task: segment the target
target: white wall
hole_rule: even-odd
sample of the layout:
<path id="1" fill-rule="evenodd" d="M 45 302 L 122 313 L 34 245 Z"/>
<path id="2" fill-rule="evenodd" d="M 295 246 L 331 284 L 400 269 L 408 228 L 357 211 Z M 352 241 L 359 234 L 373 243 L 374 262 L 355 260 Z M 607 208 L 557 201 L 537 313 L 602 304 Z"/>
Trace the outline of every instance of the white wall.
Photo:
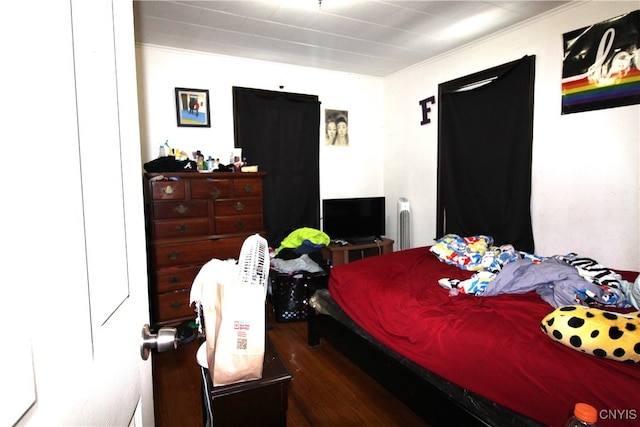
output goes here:
<path id="1" fill-rule="evenodd" d="M 150 46 L 138 46 L 137 51 L 142 154 L 143 163 L 157 157 L 159 145 L 168 140 L 171 145 L 190 153 L 199 149 L 207 156 L 219 157 L 222 163 L 227 163 L 234 144 L 232 97 L 232 86 L 317 95 L 321 102 L 320 157 L 321 181 L 321 198 L 367 196 L 383 195 L 383 85 L 383 79 L 238 58 L 167 49 Z M 211 128 L 194 128 L 176 127 L 174 87 L 209 89 L 211 112 Z M 350 145 L 347 147 L 324 146 L 324 109 L 348 110 Z"/>
<path id="2" fill-rule="evenodd" d="M 638 9 L 638 1 L 624 2 L 580 2 L 439 58 L 408 68 L 383 79 L 279 64 L 145 46 L 137 46 L 142 156 L 145 162 L 157 156 L 158 146 L 166 140 L 188 152 L 199 150 L 225 161 L 233 148 L 232 86 L 275 90 L 318 95 L 324 109 L 349 110 L 350 147 L 325 147 L 323 141 L 324 123 L 320 129 L 321 198 L 385 195 L 387 199 L 387 236 L 396 238 L 396 199 L 401 196 L 409 197 L 413 216 L 413 246 L 432 244 L 435 233 L 437 130 L 437 104 L 432 106 L 431 124 L 421 126 L 420 100 L 436 94 L 440 83 L 529 55 L 536 55 L 536 72 L 533 159 L 532 215 L 537 254 L 548 255 L 572 251 L 617 268 L 640 270 L 640 105 L 566 115 L 560 115 L 562 51 L 562 33 Z M 209 129 L 176 127 L 174 87 L 210 89 L 212 125 Z"/>
<path id="3" fill-rule="evenodd" d="M 526 55 L 536 55 L 536 70 L 533 153 L 532 218 L 537 254 L 548 255 L 576 252 L 593 258 L 606 265 L 622 269 L 640 269 L 640 109 L 638 105 L 567 115 L 560 115 L 561 98 L 562 34 L 637 9 L 639 2 L 594 2 L 574 4 L 562 10 L 442 57 L 406 69 L 385 78 L 385 117 L 384 180 L 385 195 L 392 200 L 404 195 L 410 199 L 413 219 L 413 246 L 432 244 L 435 234 L 437 131 L 437 104 L 432 106 L 431 124 L 421 126 L 420 100 L 436 94 L 440 83 L 514 60 Z M 391 230 L 396 226 L 392 216 Z M 487 174 L 487 186 L 492 177 Z"/>

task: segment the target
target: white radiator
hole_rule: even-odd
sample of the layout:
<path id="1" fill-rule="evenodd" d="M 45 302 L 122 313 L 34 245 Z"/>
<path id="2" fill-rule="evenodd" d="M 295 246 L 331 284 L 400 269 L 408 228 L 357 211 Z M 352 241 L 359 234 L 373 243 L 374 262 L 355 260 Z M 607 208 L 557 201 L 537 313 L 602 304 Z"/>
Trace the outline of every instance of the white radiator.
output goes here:
<path id="1" fill-rule="evenodd" d="M 398 243 L 397 248 L 400 250 L 409 249 L 411 246 L 411 217 L 410 204 L 408 199 L 404 197 L 400 197 L 398 200 L 398 216 L 397 220 L 398 226 Z"/>

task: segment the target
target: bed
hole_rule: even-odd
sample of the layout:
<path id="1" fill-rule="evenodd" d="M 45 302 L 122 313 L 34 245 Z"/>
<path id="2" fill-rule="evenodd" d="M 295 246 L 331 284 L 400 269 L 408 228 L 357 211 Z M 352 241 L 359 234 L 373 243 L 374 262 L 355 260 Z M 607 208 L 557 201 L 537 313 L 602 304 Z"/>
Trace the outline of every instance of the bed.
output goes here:
<path id="1" fill-rule="evenodd" d="M 534 292 L 484 297 L 460 294 L 454 297 L 437 282 L 443 278 L 467 280 L 473 273 L 442 262 L 426 246 L 369 258 L 332 268 L 327 289 L 319 289 L 312 298 L 308 318 L 308 339 L 311 346 L 319 345 L 321 338 L 330 342 L 433 426 L 480 425 L 505 426 L 561 426 L 571 414 L 575 402 L 588 402 L 601 412 L 600 426 L 634 425 L 640 417 L 640 364 L 599 358 L 576 351 L 550 339 L 540 328 L 541 320 L 555 309 Z M 618 270 L 624 280 L 634 282 L 638 273 Z"/>

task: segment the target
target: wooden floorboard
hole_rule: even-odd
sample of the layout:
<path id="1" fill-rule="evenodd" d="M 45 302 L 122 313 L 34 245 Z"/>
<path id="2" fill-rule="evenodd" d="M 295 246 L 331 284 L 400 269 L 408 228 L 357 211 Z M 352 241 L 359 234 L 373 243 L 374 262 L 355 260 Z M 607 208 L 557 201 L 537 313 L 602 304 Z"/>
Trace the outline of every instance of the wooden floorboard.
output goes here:
<path id="1" fill-rule="evenodd" d="M 327 342 L 313 348 L 307 347 L 306 322 L 279 323 L 274 321 L 269 314 L 268 321 L 270 327 L 268 334 L 293 377 L 288 389 L 287 425 L 291 427 L 356 426 L 411 426 L 420 427 L 429 426 L 389 393 L 343 356 Z M 197 340 L 189 344 L 181 346 L 176 351 L 153 355 L 155 417 L 157 427 L 202 426 L 201 382 L 199 369 L 195 359 L 195 354 L 199 344 Z"/>

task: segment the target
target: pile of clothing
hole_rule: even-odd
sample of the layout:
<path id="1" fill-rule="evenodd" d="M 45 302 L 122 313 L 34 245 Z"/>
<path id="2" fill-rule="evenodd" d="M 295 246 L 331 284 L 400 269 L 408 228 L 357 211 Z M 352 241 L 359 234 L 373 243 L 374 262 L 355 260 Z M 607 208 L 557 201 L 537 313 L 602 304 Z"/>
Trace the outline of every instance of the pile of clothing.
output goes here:
<path id="1" fill-rule="evenodd" d="M 588 306 L 597 306 L 627 308 L 634 307 L 640 310 L 640 277 L 633 283 L 623 280 L 619 274 L 603 266 L 593 259 L 579 256 L 574 253 L 544 257 L 515 250 L 511 245 L 493 246 L 493 239 L 489 236 L 478 236 L 462 237 L 452 234 L 441 237 L 430 250 L 441 261 L 475 273 L 470 279 L 462 281 L 455 279 L 444 278 L 439 281 L 440 286 L 449 290 L 451 295 L 462 293 L 485 297 L 503 294 L 520 294 L 535 290 L 546 302 L 555 307 L 576 304 Z"/>
<path id="2" fill-rule="evenodd" d="M 328 235 L 321 231 L 313 228 L 305 227 L 296 229 L 292 232 L 282 241 L 280 246 L 275 251 L 274 256 L 271 260 L 271 268 L 277 272 L 291 274 L 299 272 L 319 273 L 325 271 L 324 267 L 326 264 L 322 256 L 321 249 L 330 243 L 330 239 Z"/>
<path id="3" fill-rule="evenodd" d="M 493 245 L 494 239 L 489 236 L 482 235 L 463 237 L 453 234 L 448 234 L 441 238 L 429 249 L 440 261 L 457 267 L 461 269 L 476 272 L 470 279 L 463 281 L 455 279 L 442 278 L 439 282 L 442 287 L 450 289 L 453 296 L 460 292 L 465 294 L 480 295 L 485 291 L 489 283 L 493 281 L 504 266 L 518 260 L 526 260 L 536 264 L 541 263 L 545 258 L 517 250 L 510 244 L 498 246 Z"/>

